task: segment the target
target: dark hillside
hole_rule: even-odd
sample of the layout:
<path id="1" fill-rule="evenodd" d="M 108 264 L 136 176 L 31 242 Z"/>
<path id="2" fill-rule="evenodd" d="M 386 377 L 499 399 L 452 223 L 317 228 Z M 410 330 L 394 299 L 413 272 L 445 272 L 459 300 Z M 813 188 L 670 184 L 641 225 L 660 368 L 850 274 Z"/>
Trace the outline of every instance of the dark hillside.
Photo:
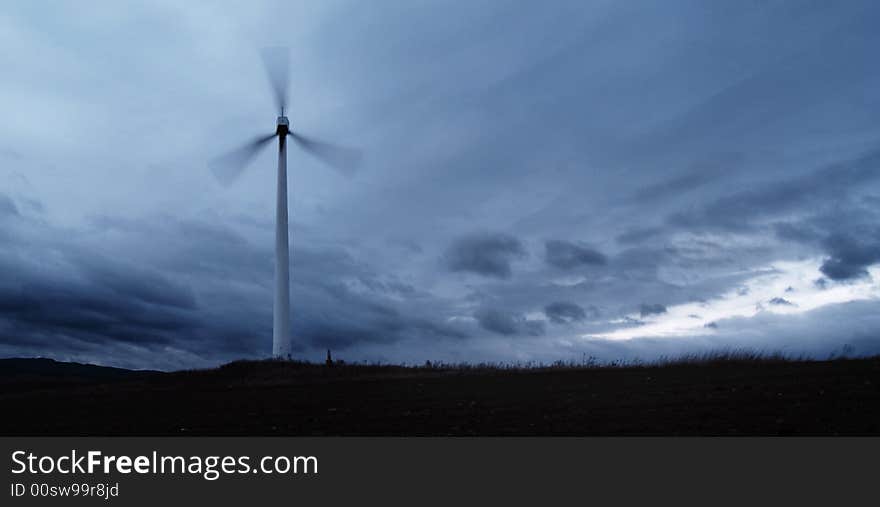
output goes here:
<path id="1" fill-rule="evenodd" d="M 17 385 L 9 371 L 27 371 L 29 367 L 15 362 L 2 362 L 0 397 L 5 416 L 0 419 L 0 434 L 61 435 L 838 435 L 880 435 L 880 358 L 821 361 L 792 361 L 729 357 L 712 360 L 694 360 L 659 365 L 616 367 L 554 367 L 531 369 L 476 367 L 407 368 L 398 366 L 334 366 L 270 361 L 233 363 L 213 370 L 164 373 L 120 372 L 55 362 L 55 382 L 36 386 L 31 379 Z M 51 377 L 45 362 L 31 368 Z M 70 383 L 59 381 L 68 373 L 74 376 Z"/>
<path id="2" fill-rule="evenodd" d="M 0 389 L 9 389 L 21 388 L 25 386 L 116 381 L 126 379 L 139 378 L 160 373 L 151 371 L 142 371 L 69 362 L 62 362 L 44 358 L 11 358 L 9 359 L 0 359 Z"/>

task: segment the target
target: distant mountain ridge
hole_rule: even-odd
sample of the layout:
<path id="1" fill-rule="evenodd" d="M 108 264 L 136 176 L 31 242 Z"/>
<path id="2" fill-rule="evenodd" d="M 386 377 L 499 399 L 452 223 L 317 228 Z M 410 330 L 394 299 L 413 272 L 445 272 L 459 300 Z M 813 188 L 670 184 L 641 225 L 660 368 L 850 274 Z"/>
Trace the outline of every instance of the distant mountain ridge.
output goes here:
<path id="1" fill-rule="evenodd" d="M 122 368 L 102 366 L 72 362 L 63 362 L 47 358 L 9 358 L 0 360 L 0 381 L 27 379 L 52 379 L 105 380 L 117 380 L 161 373 L 156 371 L 144 370 L 131 370 Z"/>

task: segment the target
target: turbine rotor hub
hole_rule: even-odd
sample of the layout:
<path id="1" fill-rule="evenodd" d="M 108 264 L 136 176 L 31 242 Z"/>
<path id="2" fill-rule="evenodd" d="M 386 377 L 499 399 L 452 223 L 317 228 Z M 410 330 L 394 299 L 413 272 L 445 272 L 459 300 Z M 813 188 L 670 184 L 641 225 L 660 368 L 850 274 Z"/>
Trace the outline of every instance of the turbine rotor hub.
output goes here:
<path id="1" fill-rule="evenodd" d="M 277 123 L 276 134 L 282 136 L 286 136 L 289 131 L 289 121 L 287 117 L 282 115 L 277 118 Z"/>

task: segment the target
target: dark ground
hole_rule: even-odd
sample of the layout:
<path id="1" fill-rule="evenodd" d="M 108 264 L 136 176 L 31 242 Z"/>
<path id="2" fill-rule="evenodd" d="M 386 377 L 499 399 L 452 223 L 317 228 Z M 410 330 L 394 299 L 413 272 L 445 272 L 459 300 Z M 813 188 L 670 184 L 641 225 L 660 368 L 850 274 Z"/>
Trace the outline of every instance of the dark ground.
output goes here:
<path id="1" fill-rule="evenodd" d="M 407 368 L 392 366 L 333 366 L 268 361 L 235 363 L 213 370 L 168 373 L 138 372 L 40 360 L 0 360 L 0 435 L 585 435 L 880 435 L 880 358 L 835 360 L 818 362 L 728 358 L 636 367 L 556 367 L 526 370 L 486 368 Z"/>

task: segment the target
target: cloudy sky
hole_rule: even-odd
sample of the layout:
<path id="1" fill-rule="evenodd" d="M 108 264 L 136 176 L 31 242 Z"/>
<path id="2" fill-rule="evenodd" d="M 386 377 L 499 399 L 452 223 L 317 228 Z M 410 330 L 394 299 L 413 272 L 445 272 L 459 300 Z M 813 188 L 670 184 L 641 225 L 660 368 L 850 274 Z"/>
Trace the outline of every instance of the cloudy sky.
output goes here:
<path id="1" fill-rule="evenodd" d="M 292 314 L 296 356 L 320 361 L 329 347 L 339 359 L 377 361 L 523 361 L 649 359 L 717 349 L 745 349 L 814 356 L 880 353 L 880 30 L 880 4 L 873 1 L 475 1 L 145 2 L 13 2 L 0 8 L 0 111 L 0 350 L 1 357 L 40 356 L 130 367 L 182 369 L 271 354 L 275 180 L 272 149 L 258 156 L 241 179 L 229 187 L 217 184 L 206 161 L 258 134 L 273 132 L 276 113 L 258 54 L 261 47 L 287 45 L 291 53 L 290 122 L 303 133 L 363 149 L 364 162 L 354 178 L 342 177 L 301 152 L 290 150 Z"/>

